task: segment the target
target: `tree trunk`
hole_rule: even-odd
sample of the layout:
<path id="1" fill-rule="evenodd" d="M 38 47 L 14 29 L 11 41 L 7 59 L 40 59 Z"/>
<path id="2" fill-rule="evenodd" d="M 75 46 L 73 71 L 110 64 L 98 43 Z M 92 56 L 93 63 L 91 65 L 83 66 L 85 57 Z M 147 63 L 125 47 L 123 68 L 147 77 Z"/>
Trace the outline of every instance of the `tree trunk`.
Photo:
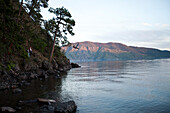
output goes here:
<path id="1" fill-rule="evenodd" d="M 53 45 L 50 57 L 50 63 L 51 63 L 54 51 L 55 43 L 57 32 L 57 28 L 55 33 Z"/>
<path id="2" fill-rule="evenodd" d="M 18 18 L 17 19 L 17 23 L 18 23 L 20 16 L 21 11 L 23 3 L 23 0 L 21 2 L 21 4 L 19 10 Z"/>

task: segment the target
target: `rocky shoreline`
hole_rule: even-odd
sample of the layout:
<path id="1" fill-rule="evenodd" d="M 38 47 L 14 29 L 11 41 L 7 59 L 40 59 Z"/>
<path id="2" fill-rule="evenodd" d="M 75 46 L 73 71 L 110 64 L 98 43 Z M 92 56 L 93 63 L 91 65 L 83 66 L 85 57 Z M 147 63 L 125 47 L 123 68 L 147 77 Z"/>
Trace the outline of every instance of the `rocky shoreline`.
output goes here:
<path id="1" fill-rule="evenodd" d="M 51 64 L 47 60 L 41 61 L 39 61 L 35 63 L 31 62 L 34 60 L 30 60 L 30 62 L 24 62 L 24 63 L 21 67 L 21 64 L 17 63 L 15 65 L 15 67 L 14 67 L 9 70 L 5 70 L 5 68 L 1 70 L 0 71 L 1 76 L 0 77 L 0 91 L 4 91 L 10 89 L 12 89 L 12 92 L 15 93 L 22 93 L 22 91 L 19 87 L 31 85 L 30 84 L 30 81 L 34 79 L 45 79 L 49 77 L 50 76 L 60 77 L 60 73 L 65 72 L 71 69 L 72 68 L 76 68 L 81 66 L 77 65 L 79 64 L 71 63 L 71 65 L 69 59 L 66 59 L 60 60 L 60 63 L 56 63 L 58 62 L 54 59 Z M 74 101 L 70 101 L 62 103 L 58 101 L 59 102 L 53 102 L 55 103 L 49 102 L 45 103 L 41 108 L 40 106 L 39 112 L 45 113 L 47 111 L 51 113 L 55 112 L 62 113 L 67 113 L 76 112 L 76 109 L 77 107 Z M 1 112 L 16 112 L 16 110 L 7 106 L 1 106 Z M 42 103 L 38 101 L 37 102 L 37 98 L 36 101 L 33 102 L 35 102 Z M 5 62 L 3 67 L 6 67 Z"/>
<path id="2" fill-rule="evenodd" d="M 17 108 L 15 109 L 11 107 L 6 106 L 0 107 L 0 112 L 11 113 L 12 113 L 16 112 L 21 111 L 23 106 L 31 103 L 36 103 L 40 105 L 42 105 L 37 109 L 32 112 L 39 113 L 76 113 L 77 107 L 77 106 L 73 100 L 71 100 L 67 102 L 58 102 L 54 100 L 46 99 L 39 100 L 39 97 L 38 99 L 32 100 L 19 101 L 18 104 L 19 105 L 15 107 Z M 30 113 L 32 113 L 31 111 Z"/>

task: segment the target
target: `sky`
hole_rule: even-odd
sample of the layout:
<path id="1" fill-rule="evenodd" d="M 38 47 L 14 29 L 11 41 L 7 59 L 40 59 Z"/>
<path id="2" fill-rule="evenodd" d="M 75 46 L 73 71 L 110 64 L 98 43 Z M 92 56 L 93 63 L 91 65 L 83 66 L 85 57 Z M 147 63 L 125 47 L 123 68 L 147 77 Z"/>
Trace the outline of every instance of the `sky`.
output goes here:
<path id="1" fill-rule="evenodd" d="M 170 0 L 49 0 L 49 7 L 57 8 L 64 6 L 72 14 L 72 18 L 77 22 L 73 30 L 75 34 L 74 36 L 68 36 L 68 40 L 71 42 L 76 42 L 87 41 L 100 42 L 104 43 L 111 42 L 123 43 L 129 46 L 145 47 L 161 49 L 162 50 L 170 50 Z M 54 15 L 50 14 L 47 9 L 43 9 L 42 12 L 43 18 L 48 20 L 54 17 Z"/>

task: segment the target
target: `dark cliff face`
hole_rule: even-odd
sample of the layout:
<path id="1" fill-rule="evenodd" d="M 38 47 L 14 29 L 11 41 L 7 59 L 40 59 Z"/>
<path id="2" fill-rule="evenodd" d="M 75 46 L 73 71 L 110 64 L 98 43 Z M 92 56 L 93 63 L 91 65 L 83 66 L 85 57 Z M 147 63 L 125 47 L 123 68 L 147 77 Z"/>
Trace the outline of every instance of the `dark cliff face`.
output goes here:
<path id="1" fill-rule="evenodd" d="M 168 51 L 163 51 L 156 49 L 139 47 L 135 47 L 129 46 L 119 43 L 111 43 L 113 42 L 105 43 L 99 43 L 91 42 L 85 41 L 87 42 L 79 42 L 79 46 L 77 47 L 80 49 L 76 49 L 72 47 L 74 45 L 78 44 L 77 43 L 73 43 L 71 47 L 65 47 L 61 48 L 65 51 L 67 57 L 72 60 L 132 60 L 145 59 L 149 59 L 166 58 L 170 58 L 170 52 Z"/>

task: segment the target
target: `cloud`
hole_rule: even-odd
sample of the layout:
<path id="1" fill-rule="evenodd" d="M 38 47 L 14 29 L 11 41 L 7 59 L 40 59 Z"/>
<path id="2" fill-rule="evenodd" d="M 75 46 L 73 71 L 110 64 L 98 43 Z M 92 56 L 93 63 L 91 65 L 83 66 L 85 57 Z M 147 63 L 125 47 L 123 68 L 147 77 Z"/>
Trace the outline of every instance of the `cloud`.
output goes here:
<path id="1" fill-rule="evenodd" d="M 140 47 L 141 46 L 153 48 L 155 48 L 163 50 L 170 50 L 170 37 L 168 40 L 167 38 L 165 39 L 159 40 L 155 40 L 146 42 L 146 41 L 139 42 L 135 43 L 138 44 L 136 45 Z"/>
<path id="2" fill-rule="evenodd" d="M 142 23 L 142 25 L 147 26 L 152 26 L 152 24 L 146 23 Z"/>
<path id="3" fill-rule="evenodd" d="M 126 26 L 122 23 L 123 24 L 114 24 L 110 26 L 106 25 L 101 25 L 99 24 L 96 28 L 96 25 L 84 25 L 84 27 L 75 27 L 76 28 L 75 31 L 76 35 L 73 37 L 71 37 L 69 38 L 70 42 L 88 41 L 101 42 L 116 42 L 125 44 L 131 46 L 145 47 L 161 49 L 163 50 L 164 49 L 170 50 L 170 40 L 169 42 L 170 36 L 170 24 L 154 24 L 146 23 L 146 22 L 142 24 L 138 24 L 135 26 L 139 25 L 140 29 L 134 26 L 134 28 L 129 28 L 130 25 L 132 26 L 133 24 L 127 24 L 129 25 L 126 30 Z M 119 28 L 116 27 L 119 26 Z M 118 29 L 120 28 L 121 30 Z M 115 25 L 115 29 L 114 27 Z"/>
<path id="4" fill-rule="evenodd" d="M 162 49 L 162 50 L 166 48 L 168 50 L 170 50 L 170 30 L 133 30 L 131 31 L 127 31 L 113 32 L 109 34 L 101 36 L 95 36 L 91 38 L 85 38 L 92 41 L 105 42 L 117 42 L 125 44 L 131 46 L 146 47 L 153 48 Z"/>
<path id="5" fill-rule="evenodd" d="M 158 23 L 152 24 L 144 22 L 145 23 L 142 23 L 143 26 L 152 28 L 153 29 L 169 29 L 170 28 L 170 24 L 162 24 Z"/>
<path id="6" fill-rule="evenodd" d="M 163 24 L 160 26 L 165 27 L 170 27 L 170 24 Z"/>

